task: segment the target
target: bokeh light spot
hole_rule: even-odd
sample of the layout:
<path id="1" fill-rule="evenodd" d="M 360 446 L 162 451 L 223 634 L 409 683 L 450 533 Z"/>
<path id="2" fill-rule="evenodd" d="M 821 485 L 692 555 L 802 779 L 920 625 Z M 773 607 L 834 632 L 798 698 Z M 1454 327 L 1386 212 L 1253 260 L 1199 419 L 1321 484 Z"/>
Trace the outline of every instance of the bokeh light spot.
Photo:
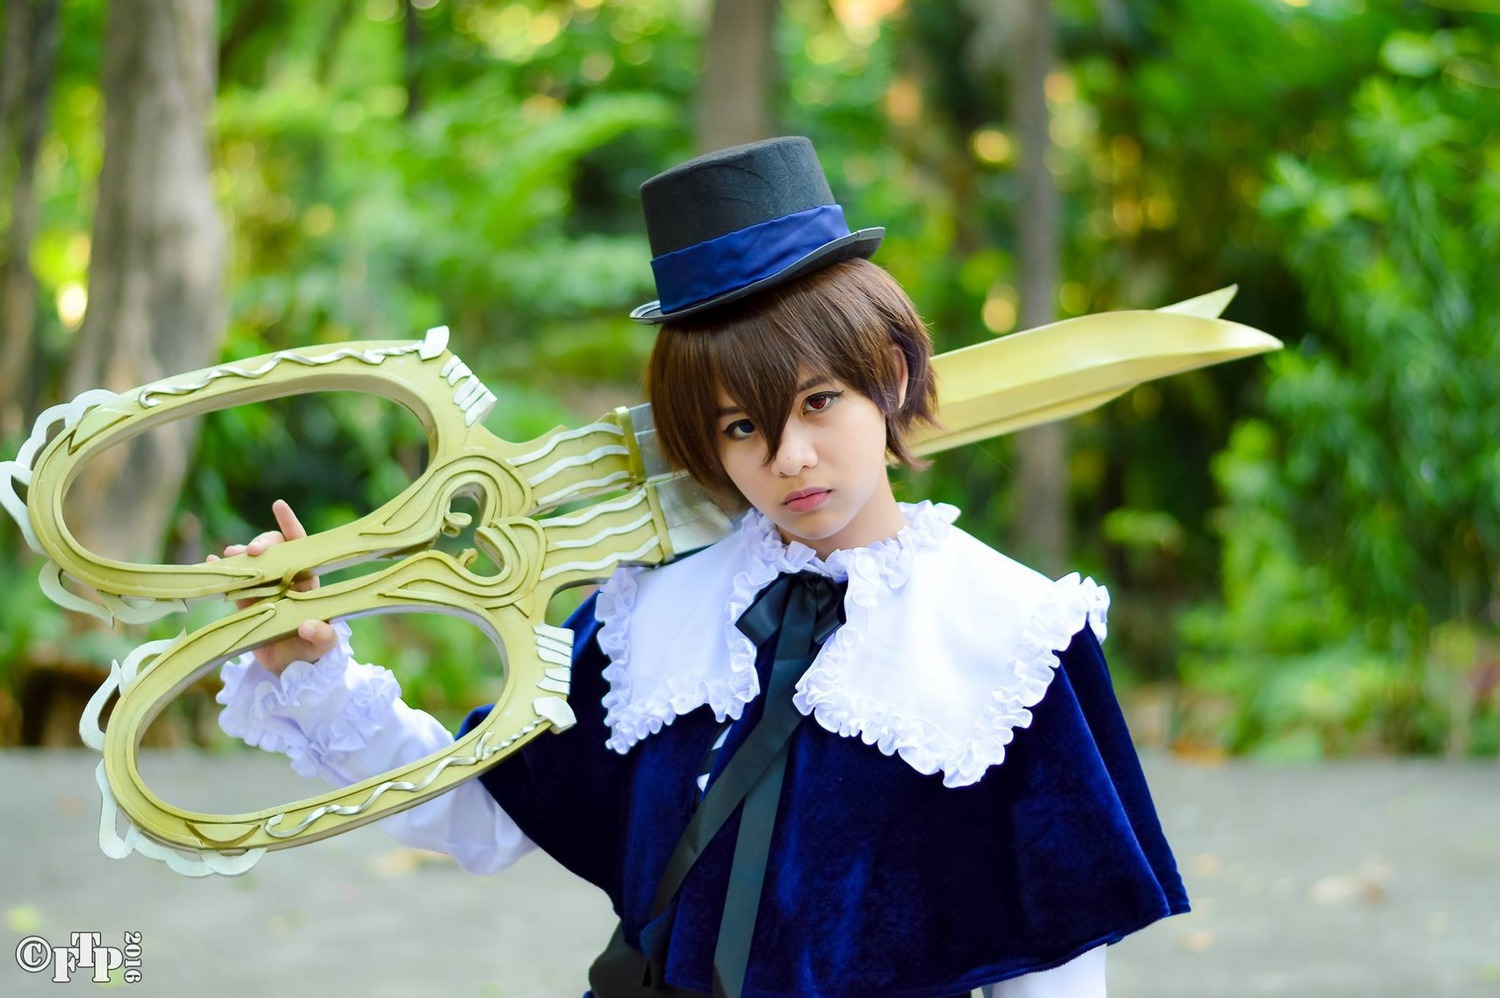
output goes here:
<path id="1" fill-rule="evenodd" d="M 1013 154 L 1013 147 L 1010 138 L 1001 130 L 994 128 L 981 128 L 974 133 L 971 142 L 973 153 L 980 161 L 990 165 L 1002 165 L 1010 162 Z"/>
<path id="2" fill-rule="evenodd" d="M 59 287 L 56 298 L 56 306 L 59 317 L 65 326 L 71 330 L 77 329 L 83 320 L 87 307 L 87 292 L 83 285 L 77 282 L 69 282 Z"/>
<path id="3" fill-rule="evenodd" d="M 996 335 L 1011 332 L 1015 327 L 1018 316 L 1016 291 L 1011 287 L 1003 284 L 997 284 L 990 289 L 981 311 L 981 319 L 987 330 Z"/>

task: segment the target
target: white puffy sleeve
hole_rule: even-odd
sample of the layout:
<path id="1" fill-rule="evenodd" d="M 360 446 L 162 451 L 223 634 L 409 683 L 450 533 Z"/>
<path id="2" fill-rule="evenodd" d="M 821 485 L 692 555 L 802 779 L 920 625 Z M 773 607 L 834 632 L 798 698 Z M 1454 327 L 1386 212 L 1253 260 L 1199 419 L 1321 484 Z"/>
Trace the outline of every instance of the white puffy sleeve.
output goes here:
<path id="1" fill-rule="evenodd" d="M 222 730 L 248 744 L 288 756 L 295 771 L 304 776 L 318 776 L 334 786 L 345 786 L 417 760 L 452 743 L 452 734 L 433 717 L 402 702 L 399 684 L 390 670 L 354 660 L 347 624 L 335 621 L 338 645 L 316 662 L 295 661 L 277 678 L 247 653 L 226 663 L 220 672 L 224 687 L 216 699 L 224 706 L 218 721 Z M 377 822 L 389 835 L 407 845 L 451 854 L 470 873 L 497 873 L 535 847 L 477 780 L 469 780 L 442 796 Z"/>

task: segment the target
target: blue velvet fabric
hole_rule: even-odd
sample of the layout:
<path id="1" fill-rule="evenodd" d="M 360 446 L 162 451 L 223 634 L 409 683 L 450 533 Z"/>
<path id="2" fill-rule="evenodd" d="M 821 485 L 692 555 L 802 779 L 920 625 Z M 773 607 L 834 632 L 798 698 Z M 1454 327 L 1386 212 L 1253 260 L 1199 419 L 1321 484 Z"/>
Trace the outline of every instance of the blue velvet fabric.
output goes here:
<path id="1" fill-rule="evenodd" d="M 747 996 L 939 998 L 1056 965 L 1189 906 L 1110 683 L 1100 646 L 1087 627 L 1074 637 L 1029 729 L 1018 730 L 1004 761 L 975 785 L 951 789 L 855 738 L 839 737 L 807 718 L 794 734 L 746 983 Z M 638 948 L 664 864 L 699 800 L 695 779 L 719 729 L 709 708 L 695 709 L 621 756 L 605 747 L 603 656 L 590 599 L 568 623 L 576 632 L 571 702 L 579 723 L 567 732 L 542 737 L 480 778 L 493 796 L 532 839 L 568 869 L 606 891 L 623 922 L 626 941 Z M 671 929 L 665 976 L 672 985 L 709 994 L 715 940 L 739 815 L 734 816 L 700 858 L 684 885 Z M 760 714 L 757 701 L 735 725 L 747 729 Z M 767 670 L 775 640 L 762 644 L 758 667 Z M 486 715 L 487 706 L 470 714 L 464 732 Z"/>
<path id="2" fill-rule="evenodd" d="M 651 261 L 662 313 L 670 313 L 777 274 L 826 243 L 850 234 L 841 205 L 822 205 L 760 223 L 657 257 Z"/>

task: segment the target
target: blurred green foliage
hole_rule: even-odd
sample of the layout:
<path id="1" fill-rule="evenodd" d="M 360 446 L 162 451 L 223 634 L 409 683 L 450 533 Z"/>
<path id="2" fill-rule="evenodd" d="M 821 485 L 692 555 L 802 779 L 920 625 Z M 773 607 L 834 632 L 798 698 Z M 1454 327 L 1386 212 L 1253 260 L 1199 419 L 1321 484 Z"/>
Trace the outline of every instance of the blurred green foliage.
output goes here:
<path id="1" fill-rule="evenodd" d="M 1173 737 L 1193 745 L 1294 757 L 1365 751 L 1497 751 L 1495 558 L 1500 546 L 1500 431 L 1496 283 L 1500 229 L 1500 17 L 1437 4 L 1372 0 L 1055 0 L 1062 47 L 1049 89 L 1053 173 L 1064 197 L 1064 268 L 1058 314 L 1158 306 L 1238 281 L 1242 292 L 1228 315 L 1286 339 L 1284 355 L 1156 382 L 1070 424 L 1076 563 L 1115 590 L 1111 659 L 1127 681 L 1172 682 L 1182 689 Z M 240 358 L 307 343 L 411 337 L 438 323 L 500 399 L 489 426 L 515 440 L 635 399 L 652 332 L 623 317 L 653 292 L 635 190 L 646 177 L 693 153 L 692 110 L 709 0 L 347 0 L 335 4 L 223 0 L 214 146 L 218 189 L 232 241 L 226 356 Z M 1015 329 L 1015 224 L 1020 204 L 1003 53 L 962 0 L 781 0 L 775 116 L 782 130 L 812 136 L 852 223 L 888 228 L 878 259 L 910 290 L 943 351 Z M 168 550 L 185 561 L 266 528 L 272 498 L 288 497 L 314 531 L 374 508 L 421 469 L 426 441 L 412 416 L 376 399 L 329 396 L 248 407 L 208 416 Z M 101 156 L 99 70 L 104 0 L 66 4 L 51 130 L 39 166 L 43 224 L 31 256 L 42 290 L 30 412 L 54 400 L 76 320 L 66 306 L 86 284 L 93 191 Z M 416 615 L 360 625 L 361 657 L 393 665 L 413 701 L 452 716 L 494 692 L 496 655 L 475 627 Z M 966 529 L 1004 548 L 1017 542 L 1008 441 L 969 446 L 900 481 L 902 492 L 960 504 Z M 0 542 L 5 663 L 19 663 L 37 646 L 77 640 L 42 601 L 13 533 Z"/>
<path id="2" fill-rule="evenodd" d="M 1241 424 L 1216 469 L 1229 504 L 1223 509 L 1225 607 L 1185 621 L 1195 652 L 1183 661 L 1187 680 L 1251 700 L 1231 745 L 1260 745 L 1265 735 L 1319 729 L 1322 750 L 1352 738 L 1398 750 L 1459 750 L 1476 738 L 1491 752 L 1499 740 L 1495 704 L 1479 705 L 1462 687 L 1487 688 L 1492 665 L 1475 642 L 1458 662 L 1437 652 L 1437 640 L 1456 631 L 1493 633 L 1500 534 L 1500 249 L 1500 104 L 1495 99 L 1494 41 L 1474 30 L 1392 31 L 1380 48 L 1380 71 L 1359 83 L 1338 132 L 1309 156 L 1278 155 L 1259 205 L 1308 299 L 1308 331 L 1297 349 L 1271 358 L 1266 418 Z"/>

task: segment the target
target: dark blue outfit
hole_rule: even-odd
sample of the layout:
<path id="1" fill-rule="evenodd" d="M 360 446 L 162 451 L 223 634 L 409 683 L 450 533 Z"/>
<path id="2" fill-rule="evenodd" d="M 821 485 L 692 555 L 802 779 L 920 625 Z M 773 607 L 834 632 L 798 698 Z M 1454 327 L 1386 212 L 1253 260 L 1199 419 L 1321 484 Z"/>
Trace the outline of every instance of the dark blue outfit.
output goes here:
<path id="1" fill-rule="evenodd" d="M 840 737 L 807 718 L 794 732 L 745 986 L 746 996 L 944 998 L 1022 974 L 1048 969 L 1167 916 L 1188 911 L 1188 902 L 1110 683 L 1099 643 L 1087 626 L 1073 638 L 1028 729 L 1019 730 L 1004 759 L 975 784 L 951 788 L 855 737 Z M 696 778 L 721 728 L 707 706 L 692 710 L 622 755 L 606 747 L 604 666 L 592 598 L 567 623 L 576 633 L 570 701 L 579 722 L 566 732 L 542 737 L 480 778 L 491 794 L 532 840 L 571 871 L 605 891 L 622 921 L 625 941 L 639 949 L 662 870 L 699 800 Z M 709 993 L 715 945 L 738 820 L 732 817 L 687 876 L 667 930 L 666 979 L 675 987 Z M 761 714 L 759 697 L 735 723 L 718 766 Z M 762 689 L 775 641 L 759 646 Z M 483 719 L 489 707 L 471 713 L 461 735 Z"/>

